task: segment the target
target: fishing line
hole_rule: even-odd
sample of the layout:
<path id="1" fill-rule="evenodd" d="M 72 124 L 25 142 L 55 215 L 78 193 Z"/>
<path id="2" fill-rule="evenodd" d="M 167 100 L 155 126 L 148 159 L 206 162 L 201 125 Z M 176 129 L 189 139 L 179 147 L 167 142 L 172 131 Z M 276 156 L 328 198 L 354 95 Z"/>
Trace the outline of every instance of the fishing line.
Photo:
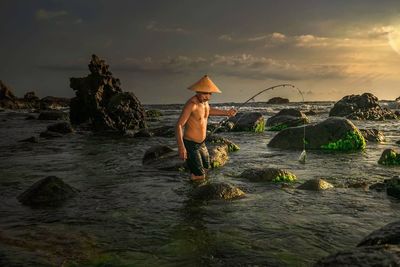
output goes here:
<path id="1" fill-rule="evenodd" d="M 256 97 L 265 92 L 280 87 L 290 87 L 296 89 L 301 96 L 303 105 L 304 105 L 304 98 L 303 94 L 300 89 L 292 84 L 280 84 L 262 90 L 257 93 L 244 102 L 240 104 L 236 110 L 237 112 L 249 102 L 251 101 L 255 101 L 255 97 Z M 306 152 L 306 144 L 305 135 L 306 137 L 305 128 L 305 120 L 303 120 L 303 150 L 300 155 L 298 159 L 299 163 L 305 164 L 307 155 Z M 215 128 L 211 131 L 210 135 L 214 135 L 215 131 L 222 127 L 222 125 L 226 123 L 229 119 L 229 117 L 219 122 Z M 243 112 L 236 120 L 233 124 L 232 128 L 238 123 L 245 113 Z"/>

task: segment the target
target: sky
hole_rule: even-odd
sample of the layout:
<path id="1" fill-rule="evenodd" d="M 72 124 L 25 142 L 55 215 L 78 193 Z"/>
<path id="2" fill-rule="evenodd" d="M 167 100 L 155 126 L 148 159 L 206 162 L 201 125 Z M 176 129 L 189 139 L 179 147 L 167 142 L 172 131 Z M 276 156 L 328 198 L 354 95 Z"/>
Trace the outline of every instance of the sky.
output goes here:
<path id="1" fill-rule="evenodd" d="M 0 0 L 0 80 L 12 88 L 15 95 L 22 97 L 27 91 L 35 91 L 39 97 L 50 96 L 74 97 L 74 92 L 69 86 L 69 77 L 84 77 L 89 74 L 88 64 L 93 53 L 107 62 L 113 75 L 121 80 L 123 90 L 132 92 L 145 104 L 183 103 L 194 93 L 185 89 L 207 73 L 223 94 L 214 94 L 211 102 L 243 102 L 262 89 L 279 84 L 288 83 L 295 85 L 302 91 L 306 101 L 338 100 L 347 95 L 369 92 L 381 99 L 394 99 L 400 96 L 400 0 L 206 0 L 130 0 L 31 0 Z M 290 88 L 279 88 L 262 95 L 254 100 L 263 102 L 274 96 L 286 97 L 293 101 L 301 101 L 300 93 Z"/>

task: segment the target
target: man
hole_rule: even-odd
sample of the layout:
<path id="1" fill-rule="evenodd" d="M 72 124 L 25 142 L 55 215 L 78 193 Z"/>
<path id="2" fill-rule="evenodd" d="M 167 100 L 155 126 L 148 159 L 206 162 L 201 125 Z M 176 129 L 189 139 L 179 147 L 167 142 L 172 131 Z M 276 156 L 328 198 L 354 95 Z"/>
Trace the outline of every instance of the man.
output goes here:
<path id="1" fill-rule="evenodd" d="M 206 176 L 206 169 L 210 168 L 209 156 L 207 148 L 205 144 L 207 124 L 208 116 L 234 116 L 238 112 L 234 109 L 226 110 L 211 108 L 208 102 L 210 100 L 212 93 L 222 93 L 206 74 L 203 78 L 188 88 L 188 89 L 196 92 L 196 94 L 187 101 L 183 109 L 176 125 L 176 136 L 178 147 L 179 157 L 183 160 L 185 160 L 190 170 L 192 180 L 203 180 Z"/>

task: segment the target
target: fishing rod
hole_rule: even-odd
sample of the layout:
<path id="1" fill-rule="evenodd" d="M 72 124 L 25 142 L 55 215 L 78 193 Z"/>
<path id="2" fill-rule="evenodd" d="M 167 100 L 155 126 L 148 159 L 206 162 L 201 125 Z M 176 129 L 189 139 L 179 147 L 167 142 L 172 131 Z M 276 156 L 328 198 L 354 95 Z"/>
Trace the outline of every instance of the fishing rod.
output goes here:
<path id="1" fill-rule="evenodd" d="M 269 87 L 258 92 L 247 100 L 241 104 L 240 104 L 236 110 L 237 112 L 244 106 L 249 102 L 253 100 L 254 101 L 256 97 L 267 91 L 272 90 L 279 87 L 290 87 L 296 89 L 301 96 L 303 104 L 304 104 L 304 96 L 300 89 L 294 85 L 292 84 L 287 83 L 285 84 L 281 84 Z M 303 150 L 299 157 L 299 162 L 305 164 L 306 159 L 305 140 L 305 129 L 304 120 L 303 123 Z M 229 120 L 229 117 L 219 122 L 217 126 L 211 131 L 211 135 L 215 133 L 215 131 L 219 129 L 225 123 Z M 243 113 L 237 119 L 234 123 L 235 126 L 243 116 L 245 114 Z"/>

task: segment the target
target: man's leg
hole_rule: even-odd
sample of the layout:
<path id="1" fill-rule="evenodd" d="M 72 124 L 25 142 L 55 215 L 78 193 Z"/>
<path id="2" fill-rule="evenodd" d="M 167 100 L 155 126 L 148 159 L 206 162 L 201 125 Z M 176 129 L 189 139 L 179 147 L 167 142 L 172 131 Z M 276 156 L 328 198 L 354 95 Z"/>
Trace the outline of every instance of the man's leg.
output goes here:
<path id="1" fill-rule="evenodd" d="M 200 153 L 200 148 L 201 148 L 199 144 L 192 142 L 187 142 L 185 139 L 185 146 L 187 150 L 187 158 L 186 162 L 190 170 L 191 174 L 191 180 L 203 180 L 205 177 L 205 173 L 203 165 L 202 157 Z"/>

